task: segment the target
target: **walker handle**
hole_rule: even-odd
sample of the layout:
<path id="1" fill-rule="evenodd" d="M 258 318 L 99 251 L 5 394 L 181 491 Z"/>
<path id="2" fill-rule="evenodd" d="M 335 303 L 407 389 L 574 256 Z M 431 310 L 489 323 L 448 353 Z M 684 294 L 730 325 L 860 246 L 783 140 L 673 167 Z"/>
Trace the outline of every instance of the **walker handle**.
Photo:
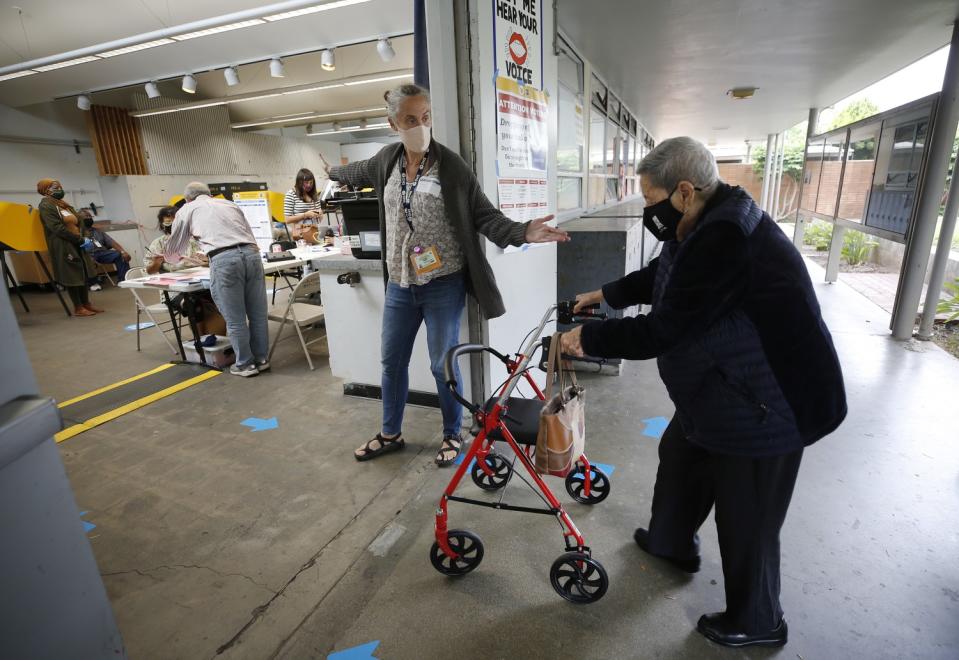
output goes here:
<path id="1" fill-rule="evenodd" d="M 479 406 L 465 399 L 457 390 L 457 383 L 454 369 L 456 362 L 461 355 L 475 353 L 488 352 L 501 360 L 504 364 L 508 363 L 509 358 L 492 348 L 481 344 L 466 343 L 457 345 L 450 349 L 446 354 L 444 366 L 444 374 L 447 386 L 457 401 L 474 413 L 480 409 Z"/>

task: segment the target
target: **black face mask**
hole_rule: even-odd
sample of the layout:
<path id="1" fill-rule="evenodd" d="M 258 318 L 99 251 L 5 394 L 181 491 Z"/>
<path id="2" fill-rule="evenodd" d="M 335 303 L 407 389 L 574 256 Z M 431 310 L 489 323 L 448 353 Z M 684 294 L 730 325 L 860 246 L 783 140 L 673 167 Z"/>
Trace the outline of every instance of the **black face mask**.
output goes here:
<path id="1" fill-rule="evenodd" d="M 84 218 L 83 223 L 84 221 L 84 225 L 87 229 L 92 228 L 94 224 L 94 220 L 91 218 Z"/>
<path id="2" fill-rule="evenodd" d="M 659 202 L 644 208 L 643 217 L 644 226 L 660 241 L 675 240 L 677 228 L 684 214 L 673 206 L 670 200 L 677 188 L 674 188 L 666 198 Z"/>

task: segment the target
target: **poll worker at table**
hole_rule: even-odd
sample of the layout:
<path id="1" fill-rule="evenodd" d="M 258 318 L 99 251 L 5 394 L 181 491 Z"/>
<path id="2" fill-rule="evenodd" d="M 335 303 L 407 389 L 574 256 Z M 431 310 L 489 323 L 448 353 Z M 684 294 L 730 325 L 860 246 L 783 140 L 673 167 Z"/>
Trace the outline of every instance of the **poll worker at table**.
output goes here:
<path id="1" fill-rule="evenodd" d="M 212 197 L 208 186 L 201 182 L 191 182 L 185 187 L 184 195 L 186 202 L 176 214 L 164 255 L 165 260 L 176 263 L 182 254 L 187 252 L 192 238 L 196 239 L 209 260 L 210 270 L 210 290 L 217 307 L 226 321 L 227 332 L 237 360 L 230 370 L 231 374 L 246 377 L 254 376 L 269 369 L 268 354 L 268 316 L 262 257 L 251 228 L 240 208 L 231 201 Z"/>
<path id="2" fill-rule="evenodd" d="M 117 281 L 123 281 L 129 268 L 129 264 L 131 257 L 119 243 L 105 232 L 94 226 L 94 217 L 89 209 L 80 209 L 79 214 L 83 224 L 83 236 L 93 241 L 94 246 L 91 254 L 94 261 L 103 264 L 113 264 L 116 270 Z M 95 291 L 100 289 L 99 278 L 93 273 L 91 289 Z"/>
<path id="3" fill-rule="evenodd" d="M 644 158 L 638 169 L 645 201 L 644 226 L 663 243 L 660 255 L 645 268 L 578 298 L 577 308 L 604 301 L 616 310 L 643 303 L 653 305 L 649 314 L 586 324 L 562 335 L 562 349 L 568 354 L 640 360 L 657 358 L 659 371 L 676 411 L 662 438 L 649 527 L 636 529 L 634 539 L 643 551 L 665 559 L 684 572 L 696 573 L 700 566 L 698 530 L 714 506 L 726 597 L 726 611 L 701 616 L 696 627 L 707 638 L 724 646 L 781 646 L 787 642 L 787 627 L 780 601 L 780 536 L 805 448 L 837 429 L 847 410 L 841 367 L 803 259 L 786 235 L 743 189 L 720 182 L 714 157 L 704 145 L 688 137 L 664 140 Z"/>
<path id="4" fill-rule="evenodd" d="M 326 169 L 331 179 L 357 187 L 372 187 L 378 192 L 381 239 L 386 290 L 381 343 L 383 416 L 381 430 L 353 453 L 360 462 L 404 447 L 402 425 L 409 384 L 408 368 L 415 337 L 425 321 L 431 366 L 439 396 L 443 422 L 443 441 L 434 462 L 442 466 L 451 465 L 461 451 L 462 408 L 445 385 L 444 360 L 447 351 L 459 342 L 460 324 L 467 292 L 473 294 L 486 318 L 498 318 L 506 311 L 481 242 L 480 233 L 500 247 L 569 240 L 567 233 L 547 225 L 552 215 L 521 224 L 508 219 L 486 198 L 475 175 L 457 153 L 431 139 L 431 109 L 428 89 L 408 83 L 385 93 L 390 127 L 398 133 L 402 143 L 386 146 L 370 159 Z"/>
<path id="5" fill-rule="evenodd" d="M 164 206 L 158 213 L 157 229 L 162 233 L 148 245 L 145 251 L 143 259 L 145 268 L 148 274 L 172 272 L 198 266 L 208 266 L 209 262 L 207 257 L 200 250 L 198 242 L 191 237 L 188 249 L 177 263 L 171 263 L 165 260 L 164 253 L 170 236 L 173 223 L 178 209 L 174 206 Z"/>
<path id="6" fill-rule="evenodd" d="M 37 182 L 37 192 L 43 196 L 38 209 L 46 240 L 55 282 L 65 288 L 74 306 L 74 317 L 89 317 L 104 311 L 90 303 L 87 281 L 95 272 L 95 266 L 90 256 L 94 242 L 82 236 L 79 214 L 72 206 L 63 200 L 65 192 L 58 180 L 46 178 Z"/>

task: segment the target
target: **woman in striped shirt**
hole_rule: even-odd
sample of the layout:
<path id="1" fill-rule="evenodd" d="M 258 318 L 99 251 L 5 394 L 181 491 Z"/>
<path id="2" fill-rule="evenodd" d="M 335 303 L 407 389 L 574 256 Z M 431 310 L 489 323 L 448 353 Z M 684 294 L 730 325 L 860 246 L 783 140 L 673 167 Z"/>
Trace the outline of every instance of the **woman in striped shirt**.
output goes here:
<path id="1" fill-rule="evenodd" d="M 311 170 L 304 168 L 297 173 L 294 187 L 286 193 L 284 200 L 284 213 L 285 219 L 294 240 L 302 238 L 312 243 L 317 242 L 315 227 L 302 226 L 304 221 L 314 221 L 309 224 L 315 224 L 323 215 L 321 208 L 321 203 L 314 176 Z"/>

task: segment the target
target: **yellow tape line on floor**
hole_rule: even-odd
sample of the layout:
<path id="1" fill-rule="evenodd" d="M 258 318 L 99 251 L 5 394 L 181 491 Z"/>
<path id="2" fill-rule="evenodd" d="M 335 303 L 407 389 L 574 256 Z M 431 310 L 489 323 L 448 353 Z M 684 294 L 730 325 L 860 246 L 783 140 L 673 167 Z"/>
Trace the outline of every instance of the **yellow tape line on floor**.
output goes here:
<path id="1" fill-rule="evenodd" d="M 173 363 L 168 363 L 159 366 L 153 369 L 135 376 L 119 381 L 58 404 L 58 408 L 62 408 L 111 390 L 170 368 L 177 365 Z"/>
<path id="2" fill-rule="evenodd" d="M 199 383 L 220 375 L 220 371 L 212 370 L 136 400 L 61 431 L 55 434 L 55 441 L 59 443 L 111 420 Z"/>

